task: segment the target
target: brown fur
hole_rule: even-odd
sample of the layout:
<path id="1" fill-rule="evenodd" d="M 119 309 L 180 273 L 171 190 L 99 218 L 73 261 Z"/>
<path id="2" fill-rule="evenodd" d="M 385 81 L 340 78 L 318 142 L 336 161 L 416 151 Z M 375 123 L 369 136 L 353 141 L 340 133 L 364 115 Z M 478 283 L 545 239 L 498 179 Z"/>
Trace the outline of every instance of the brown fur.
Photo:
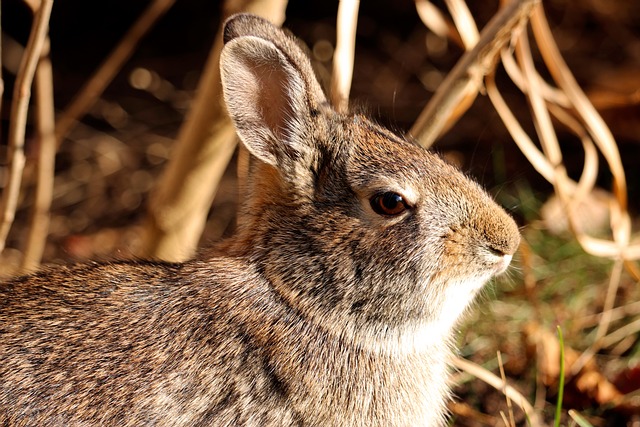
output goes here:
<path id="1" fill-rule="evenodd" d="M 520 240 L 516 223 L 475 184 L 437 157 L 356 115 L 341 115 L 329 107 L 307 60 L 294 39 L 257 17 L 240 14 L 227 21 L 221 64 L 225 101 L 241 139 L 256 159 L 236 235 L 193 260 L 182 264 L 150 262 L 119 262 L 71 266 L 16 279 L 0 286 L 0 425 L 11 426 L 232 426 L 398 426 L 441 425 L 444 421 L 449 343 L 455 323 L 483 284 L 492 276 L 505 270 Z M 397 192 L 407 203 L 407 209 L 396 216 L 376 213 L 369 202 L 380 192 Z"/>

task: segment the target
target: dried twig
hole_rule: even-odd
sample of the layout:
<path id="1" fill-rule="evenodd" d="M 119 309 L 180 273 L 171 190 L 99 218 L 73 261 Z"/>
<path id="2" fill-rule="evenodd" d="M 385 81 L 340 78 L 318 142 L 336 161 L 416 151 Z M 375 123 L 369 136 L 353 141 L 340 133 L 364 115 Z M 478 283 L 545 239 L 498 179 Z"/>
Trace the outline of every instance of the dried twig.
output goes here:
<path id="1" fill-rule="evenodd" d="M 620 320 L 628 316 L 635 316 L 640 315 L 640 301 L 635 301 L 630 303 L 613 308 L 609 314 L 611 322 L 612 321 Z M 577 326 L 583 329 L 589 328 L 595 326 L 600 323 L 603 316 L 604 316 L 604 311 L 599 313 L 590 315 L 577 319 Z"/>
<path id="2" fill-rule="evenodd" d="M 222 176 L 235 149 L 235 132 L 221 103 L 221 91 L 219 73 L 219 57 L 222 46 L 222 38 L 220 32 L 211 51 L 196 92 L 197 96 L 180 131 L 172 154 L 165 170 L 151 196 L 149 211 L 144 223 L 143 246 L 143 256 L 175 261 L 183 260 L 191 256 L 195 251 L 206 221 L 206 217 Z M 225 4 L 225 16 L 244 10 L 262 16 L 280 26 L 285 19 L 286 0 L 233 2 L 228 0 Z"/>
<path id="3" fill-rule="evenodd" d="M 576 233 L 576 237 L 584 249 L 590 254 L 607 257 L 614 259 L 620 258 L 624 260 L 632 272 L 638 273 L 629 262 L 640 258 L 640 245 L 630 245 L 631 223 L 627 210 L 626 180 L 619 153 L 611 132 L 577 84 L 561 56 L 552 36 L 541 5 L 533 13 L 531 22 L 534 34 L 544 60 L 554 79 L 566 95 L 582 122 L 587 132 L 602 153 L 609 165 L 614 181 L 614 191 L 617 202 L 610 206 L 612 220 L 611 225 L 613 236 L 613 241 L 595 238 L 582 233 Z M 564 192 L 558 197 L 563 197 L 565 203 L 571 201 L 570 192 Z M 568 213 L 570 223 L 574 222 L 571 209 Z M 561 193 L 563 188 L 559 187 Z"/>
<path id="4" fill-rule="evenodd" d="M 629 261 L 639 253 L 637 247 L 629 247 L 630 233 L 630 222 L 626 207 L 626 182 L 617 147 L 609 130 L 579 87 L 563 61 L 550 33 L 541 4 L 532 13 L 532 23 L 536 40 L 547 66 L 560 89 L 550 88 L 536 71 L 526 33 L 520 33 L 516 47 L 519 69 L 504 51 L 503 60 L 509 74 L 528 98 L 533 120 L 544 154 L 540 152 L 518 124 L 499 94 L 492 75 L 485 79 L 489 96 L 512 136 L 535 168 L 550 182 L 554 185 L 555 191 L 565 208 L 570 227 L 585 250 L 593 255 L 610 257 L 615 260 L 607 293 L 604 310 L 593 344 L 572 366 L 572 373 L 577 374 L 603 344 L 603 339 L 608 331 L 615 299 L 624 263 Z M 598 168 L 597 145 L 612 170 L 616 202 L 610 205 L 612 221 L 613 241 L 593 238 L 577 227 L 577 209 L 584 197 L 591 192 L 595 184 Z M 551 119 L 552 113 L 581 139 L 585 152 L 585 164 L 582 176 L 577 184 L 568 177 L 563 164 L 562 154 Z M 578 116 L 577 120 L 562 108 L 572 107 Z"/>
<path id="5" fill-rule="evenodd" d="M 557 186 L 562 185 L 558 182 L 559 174 L 561 179 L 565 179 L 566 175 L 562 161 L 562 156 L 556 134 L 554 130 L 550 115 L 547 109 L 538 84 L 537 73 L 536 73 L 526 31 L 520 34 L 516 49 L 517 55 L 523 69 L 524 74 L 524 78 L 528 85 L 526 93 L 531 107 L 533 120 L 546 157 L 554 168 L 556 179 L 554 183 Z"/>
<path id="6" fill-rule="evenodd" d="M 41 1 L 39 0 L 23 0 L 26 5 L 31 9 L 32 13 L 34 13 L 35 14 L 40 7 L 41 5 Z"/>
<path id="7" fill-rule="evenodd" d="M 144 37 L 157 21 L 174 4 L 176 0 L 154 0 L 147 8 L 91 78 L 85 84 L 56 122 L 55 136 L 59 147 L 64 137 L 71 131 L 77 120 L 85 114 L 93 105 L 129 58 L 140 41 Z"/>
<path id="8" fill-rule="evenodd" d="M 611 322 L 615 300 L 619 286 L 623 267 L 623 263 L 620 259 L 615 261 L 612 270 L 603 309 L 603 314 L 597 327 L 596 335 L 590 347 L 582 353 L 578 359 L 571 365 L 571 374 L 575 375 L 592 359 L 595 354 L 603 345 L 603 339 L 607 333 Z"/>
<path id="9" fill-rule="evenodd" d="M 39 147 L 37 166 L 37 174 L 36 189 L 29 234 L 22 264 L 22 272 L 30 272 L 37 268 L 43 255 L 49 228 L 49 214 L 53 193 L 54 172 L 56 145 L 54 131 L 55 113 L 54 106 L 52 66 L 49 56 L 49 42 L 47 38 L 35 75 L 35 97 L 37 136 Z"/>
<path id="10" fill-rule="evenodd" d="M 478 29 L 474 20 L 466 4 L 463 0 L 444 0 L 449 10 L 459 34 L 460 34 L 464 46 L 466 50 L 470 50 L 478 43 L 479 37 Z"/>
<path id="11" fill-rule="evenodd" d="M 525 78 L 515 61 L 509 50 L 503 49 L 501 56 L 502 63 L 508 75 L 511 79 L 522 92 L 526 92 L 526 86 Z M 570 101 L 562 91 L 552 86 L 545 81 L 541 79 L 538 83 L 541 89 L 544 99 L 548 102 L 567 108 L 571 107 Z"/>
<path id="12" fill-rule="evenodd" d="M 555 179 L 553 167 L 548 160 L 536 146 L 521 126 L 504 100 L 495 83 L 495 75 L 491 73 L 485 78 L 485 86 L 487 94 L 514 141 L 537 172 L 541 174 L 548 182 L 553 183 Z"/>
<path id="13" fill-rule="evenodd" d="M 331 101 L 338 111 L 345 112 L 348 110 L 349 98 L 353 71 L 355 51 L 355 41 L 359 0 L 341 0 L 339 3 L 337 19 L 337 39 L 333 62 L 333 70 L 331 84 Z"/>
<path id="14" fill-rule="evenodd" d="M 447 124 L 453 111 L 460 105 L 460 101 L 473 92 L 477 93 L 481 88 L 483 78 L 493 71 L 497 56 L 502 48 L 511 40 L 512 34 L 515 30 L 523 25 L 533 8 L 541 0 L 516 0 L 500 10 L 482 31 L 478 43 L 462 57 L 447 76 L 409 131 L 409 135 L 425 147 L 429 147 L 441 133 Z M 463 113 L 458 111 L 458 117 Z"/>
<path id="15" fill-rule="evenodd" d="M 583 119 L 584 124 L 610 165 L 615 183 L 614 189 L 623 209 L 626 209 L 626 182 L 623 169 L 618 150 L 611 132 L 579 86 L 563 59 L 552 35 L 545 17 L 542 3 L 534 11 L 531 17 L 531 25 L 543 58 L 553 78 L 571 101 L 573 106 Z"/>
<path id="16" fill-rule="evenodd" d="M 500 94 L 495 84 L 494 74 L 489 74 L 485 80 L 486 91 L 495 108 L 514 140 L 528 160 L 541 175 L 551 183 L 555 185 L 558 178 L 552 162 L 540 151 L 522 128 Z M 585 165 L 583 174 L 577 184 L 563 173 L 562 178 L 564 193 L 572 194 L 571 205 L 577 205 L 584 196 L 591 191 L 594 185 L 598 167 L 598 158 L 593 142 L 582 130 L 583 128 L 569 114 L 551 104 L 549 106 L 555 117 L 565 124 L 580 136 L 585 150 Z M 525 94 L 533 84 L 537 94 L 533 96 L 547 95 L 552 96 L 550 91 L 544 89 L 541 77 L 531 69 L 526 80 L 520 72 L 522 89 Z M 555 148 L 556 156 L 561 158 L 556 144 Z M 532 84 L 528 79 L 536 81 Z M 541 108 L 539 100 L 537 108 Z M 550 141 L 546 147 L 549 149 Z M 507 57 L 504 53 L 503 59 Z"/>
<path id="17" fill-rule="evenodd" d="M 529 426 L 536 427 L 542 427 L 544 425 L 539 415 L 521 393 L 511 386 L 507 384 L 499 377 L 482 367 L 474 363 L 462 358 L 454 358 L 451 363 L 456 368 L 468 373 L 473 376 L 480 379 L 506 395 L 513 402 L 521 408 L 527 416 L 530 422 Z"/>
<path id="18" fill-rule="evenodd" d="M 8 150 L 9 165 L 8 180 L 0 201 L 0 251 L 4 249 L 7 237 L 15 216 L 25 161 L 24 147 L 25 137 L 25 131 L 31 88 L 35 71 L 46 37 L 53 0 L 43 0 L 34 17 L 32 28 L 16 79 L 11 110 L 11 118 L 9 128 Z"/>
<path id="19" fill-rule="evenodd" d="M 464 402 L 449 401 L 448 408 L 452 415 L 456 417 L 456 418 L 461 417 L 473 420 L 477 424 L 491 427 L 495 427 L 497 424 L 498 418 L 494 416 L 477 411 L 468 404 Z"/>
<path id="20" fill-rule="evenodd" d="M 640 332 L 640 319 L 637 319 L 623 326 L 611 333 L 605 336 L 603 336 L 600 342 L 602 348 L 607 348 L 612 347 L 619 342 L 626 338 L 639 332 Z"/>
<path id="21" fill-rule="evenodd" d="M 445 17 L 437 7 L 427 0 L 415 0 L 416 9 L 420 18 L 425 26 L 430 29 L 433 33 L 442 38 L 447 38 L 451 40 L 459 46 L 464 47 L 461 37 L 457 30 L 451 21 Z"/>
<path id="22" fill-rule="evenodd" d="M 506 400 L 509 417 L 509 423 L 507 423 L 505 419 L 505 425 L 515 427 L 515 420 L 512 403 L 509 395 L 505 391 L 507 386 L 507 382 L 502 359 L 501 353 L 499 350 L 497 353 L 498 363 L 500 371 L 500 376 L 502 380 L 503 386 L 502 391 L 505 396 Z"/>

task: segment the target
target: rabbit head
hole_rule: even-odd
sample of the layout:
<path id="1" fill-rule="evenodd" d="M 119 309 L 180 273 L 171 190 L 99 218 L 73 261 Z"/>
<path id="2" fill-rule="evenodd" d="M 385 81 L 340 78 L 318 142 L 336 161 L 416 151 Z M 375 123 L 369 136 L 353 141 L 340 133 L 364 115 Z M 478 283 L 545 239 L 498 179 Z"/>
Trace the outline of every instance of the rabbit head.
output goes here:
<path id="1" fill-rule="evenodd" d="M 435 155 L 356 114 L 340 114 L 330 107 L 306 56 L 293 38 L 264 20 L 251 15 L 236 15 L 227 22 L 224 35 L 226 44 L 221 55 L 221 73 L 225 102 L 243 145 L 258 159 L 251 176 L 250 197 L 243 209 L 238 250 L 250 251 L 249 255 L 285 302 L 328 330 L 365 345 L 396 350 L 446 338 L 458 318 L 487 280 L 506 269 L 520 241 L 516 223 L 475 183 Z"/>

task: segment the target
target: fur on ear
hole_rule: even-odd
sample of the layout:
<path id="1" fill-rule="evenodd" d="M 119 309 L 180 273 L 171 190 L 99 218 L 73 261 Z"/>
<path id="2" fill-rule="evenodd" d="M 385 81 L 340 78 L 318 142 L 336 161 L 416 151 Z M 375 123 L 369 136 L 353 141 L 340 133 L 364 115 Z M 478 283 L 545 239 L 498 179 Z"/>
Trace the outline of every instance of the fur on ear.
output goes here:
<path id="1" fill-rule="evenodd" d="M 235 124 L 239 136 L 251 153 L 266 163 L 277 166 L 285 159 L 296 159 L 310 149 L 303 136 L 313 113 L 326 99 L 314 75 L 309 61 L 293 39 L 267 21 L 251 15 L 236 15 L 227 21 L 224 34 L 226 43 L 221 54 L 221 75 L 224 98 L 230 116 Z"/>

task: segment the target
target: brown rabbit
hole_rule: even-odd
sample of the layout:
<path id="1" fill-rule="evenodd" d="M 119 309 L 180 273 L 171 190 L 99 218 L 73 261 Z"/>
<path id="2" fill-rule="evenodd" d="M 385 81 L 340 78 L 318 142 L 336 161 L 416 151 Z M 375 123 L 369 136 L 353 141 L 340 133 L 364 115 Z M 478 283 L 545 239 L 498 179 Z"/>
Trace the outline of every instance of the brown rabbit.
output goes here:
<path id="1" fill-rule="evenodd" d="M 428 426 L 444 424 L 447 392 L 447 368 L 453 327 L 486 280 L 506 269 L 520 241 L 516 223 L 477 185 L 436 156 L 357 115 L 341 115 L 329 107 L 307 59 L 292 37 L 256 16 L 236 15 L 226 23 L 221 64 L 225 102 L 243 143 L 257 159 L 252 171 L 248 200 L 243 207 L 236 235 L 194 260 L 180 264 L 140 261 L 77 265 L 15 279 L 0 286 L 0 425 L 7 426 Z"/>

